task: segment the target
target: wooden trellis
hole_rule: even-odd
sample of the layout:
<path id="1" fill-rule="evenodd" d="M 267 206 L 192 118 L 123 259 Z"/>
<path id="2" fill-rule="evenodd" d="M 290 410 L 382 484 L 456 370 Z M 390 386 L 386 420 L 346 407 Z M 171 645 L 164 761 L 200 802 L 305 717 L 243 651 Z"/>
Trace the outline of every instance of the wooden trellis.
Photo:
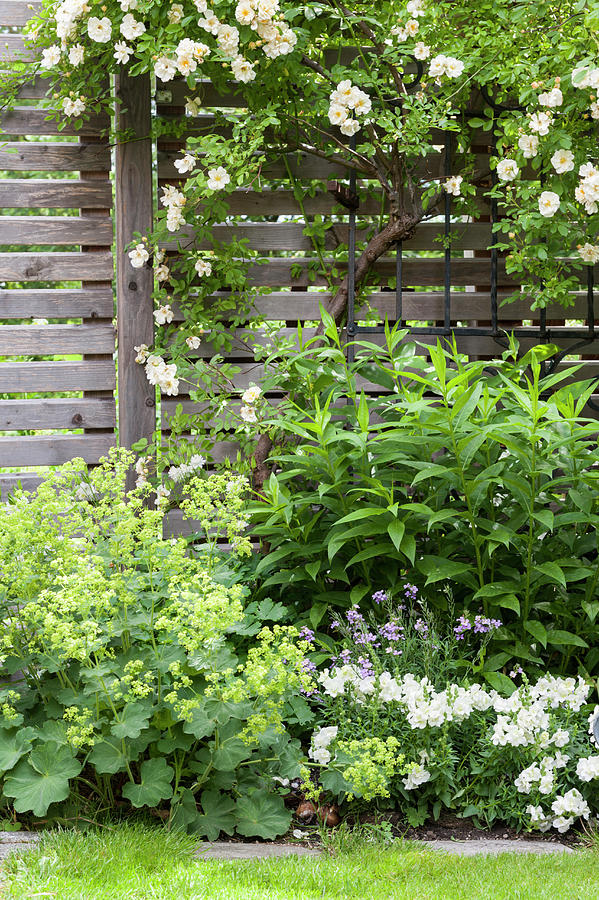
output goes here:
<path id="1" fill-rule="evenodd" d="M 153 432 L 159 408 L 163 430 L 179 401 L 187 411 L 193 407 L 187 395 L 159 400 L 134 361 L 133 345 L 153 342 L 152 276 L 149 269 L 131 269 L 124 249 L 135 231 L 145 232 L 152 224 L 154 170 L 152 162 L 150 87 L 148 78 L 131 79 L 124 74 L 115 88 L 128 109 L 117 125 L 134 130 L 136 141 L 109 148 L 103 119 L 93 119 L 77 132 L 68 126 L 60 133 L 42 105 L 47 86 L 42 78 L 21 89 L 22 104 L 0 118 L 0 210 L 0 357 L 0 457 L 2 497 L 16 480 L 31 486 L 40 478 L 30 467 L 55 465 L 78 455 L 93 465 L 118 438 L 125 446 Z M 314 215 L 329 217 L 333 224 L 326 235 L 325 254 L 347 240 L 349 216 L 329 190 L 331 180 L 346 179 L 348 173 L 321 159 L 295 153 L 268 162 L 261 173 L 261 190 L 237 189 L 230 197 L 230 215 L 242 217 L 237 223 L 215 226 L 219 241 L 235 230 L 267 262 L 251 269 L 250 284 L 270 290 L 255 296 L 255 311 L 293 333 L 297 322 L 317 318 L 319 303 L 327 300 L 321 277 L 311 280 L 315 253 L 304 228 Z M 492 357 L 502 349 L 492 336 L 468 333 L 468 326 L 488 324 L 492 272 L 487 248 L 492 241 L 490 221 L 456 222 L 452 227 L 450 276 L 451 328 L 456 328 L 459 349 L 475 357 Z M 445 258 L 438 238 L 444 234 L 444 221 L 422 223 L 402 248 L 402 319 L 413 326 L 443 326 L 446 313 Z M 524 349 L 538 342 L 540 313 L 531 311 L 527 298 L 503 307 L 500 300 L 514 288 L 501 259 L 497 260 L 498 325 L 508 331 L 518 326 Z M 588 291 L 582 283 L 572 310 L 547 309 L 546 320 L 553 341 L 565 348 L 574 344 L 573 329 L 588 325 Z M 18 30 L 31 14 L 31 5 L 20 0 L 0 0 L 0 27 L 13 33 L 0 35 L 0 64 L 6 65 L 24 49 Z M 391 255 L 376 265 L 377 280 L 367 299 L 379 322 L 396 315 L 396 296 L 388 285 L 395 279 L 396 259 Z M 224 128 L 215 124 L 215 110 L 240 107 L 240 97 L 219 95 L 208 83 L 202 88 L 203 106 L 200 117 L 186 119 L 189 135 Z M 160 87 L 155 114 L 168 119 L 181 118 L 188 89 L 182 80 Z M 173 164 L 182 142 L 166 138 L 158 140 L 158 184 L 181 180 Z M 381 211 L 374 185 L 360 180 L 358 221 L 366 224 Z M 236 344 L 230 357 L 241 367 L 236 384 L 241 389 L 257 379 L 257 370 L 241 342 Z M 599 340 L 585 345 L 582 377 L 599 377 Z M 473 139 L 478 168 L 483 171 L 490 152 L 488 132 L 479 132 Z M 318 189 L 307 191 L 302 209 L 289 182 L 289 170 L 295 181 Z M 430 170 L 444 172 L 442 151 L 422 163 Z M 235 450 L 229 444 L 214 449 L 217 457 Z M 118 399 L 115 404 L 115 358 L 118 363 Z M 169 517 L 172 529 L 181 527 L 176 512 Z M 112 319 L 117 312 L 118 358 Z M 437 337 L 417 334 L 425 345 Z M 212 357 L 212 347 L 204 346 L 199 353 Z M 33 318 L 49 319 L 49 324 L 32 324 Z M 176 239 L 164 249 L 175 250 Z"/>

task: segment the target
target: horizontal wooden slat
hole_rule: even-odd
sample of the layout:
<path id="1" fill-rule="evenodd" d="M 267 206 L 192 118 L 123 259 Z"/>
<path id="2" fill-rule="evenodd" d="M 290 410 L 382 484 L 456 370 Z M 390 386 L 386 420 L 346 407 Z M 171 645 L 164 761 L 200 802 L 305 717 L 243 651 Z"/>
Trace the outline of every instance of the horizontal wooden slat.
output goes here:
<path id="1" fill-rule="evenodd" d="M 52 86 L 49 78 L 37 74 L 31 81 L 25 82 L 19 87 L 17 97 L 21 99 L 41 99 L 46 97 Z"/>
<path id="2" fill-rule="evenodd" d="M 86 288 L 69 290 L 51 289 L 32 289 L 0 290 L 0 319 L 20 319 L 32 317 L 41 317 L 50 319 L 71 318 L 112 318 L 114 310 L 114 305 L 112 291 L 108 288 Z"/>
<path id="3" fill-rule="evenodd" d="M 46 393 L 91 390 L 113 390 L 115 386 L 115 366 L 112 360 L 88 360 L 90 361 L 72 362 L 62 361 L 48 362 L 0 363 L 0 392 L 12 394 L 25 393 Z"/>
<path id="4" fill-rule="evenodd" d="M 268 330 L 256 329 L 250 332 L 242 327 L 231 334 L 231 351 L 225 356 L 240 360 L 253 358 L 252 347 L 268 345 L 273 341 Z M 459 348 L 468 353 L 492 354 L 498 352 L 499 344 L 490 336 L 460 334 L 459 329 L 455 332 Z M 549 329 L 550 340 L 562 348 L 567 348 L 578 342 L 580 337 L 571 337 L 572 329 L 566 326 L 554 326 Z M 523 334 L 518 338 L 522 346 L 527 348 L 539 342 L 539 331 L 533 327 L 520 328 Z M 293 348 L 297 347 L 297 332 L 295 328 L 280 328 L 277 333 L 277 338 L 286 340 L 293 353 Z M 212 345 L 204 340 L 192 356 L 210 359 L 214 352 Z M 438 336 L 415 334 L 406 336 L 405 341 L 413 340 L 427 345 L 436 343 Z M 385 343 L 384 335 L 378 333 L 358 332 L 357 337 L 381 345 Z M 597 338 L 586 346 L 583 352 L 591 354 L 599 352 L 599 332 Z M 304 328 L 303 333 L 304 342 L 316 334 L 315 328 Z M 503 338 L 510 329 L 506 328 L 502 333 Z"/>
<path id="5" fill-rule="evenodd" d="M 39 356 L 63 354 L 105 353 L 112 354 L 115 346 L 115 331 L 112 325 L 101 324 L 95 325 L 47 325 L 38 327 L 34 325 L 0 325 L 0 356 Z"/>
<path id="6" fill-rule="evenodd" d="M 0 0 L 0 25 L 9 26 L 24 26 L 41 8 L 41 2 L 24 2 L 24 0 Z"/>
<path id="7" fill-rule="evenodd" d="M 78 253 L 74 252 L 60 252 L 52 253 L 33 252 L 29 253 L 0 253 L 0 281 L 68 281 L 75 280 L 102 281 L 111 280 L 113 276 L 113 260 L 111 252 Z"/>
<path id="8" fill-rule="evenodd" d="M 110 153 L 104 145 L 92 145 L 73 143 L 50 143 L 18 141 L 0 144 L 0 169 L 10 171 L 106 171 L 110 169 Z"/>
<path id="9" fill-rule="evenodd" d="M 248 278 L 250 284 L 269 286 L 295 286 L 322 285 L 326 281 L 318 274 L 312 281 L 313 269 L 320 265 L 315 258 L 291 258 L 269 259 L 265 265 L 255 265 L 250 268 Z M 403 281 L 405 287 L 435 286 L 444 284 L 444 260 L 440 258 L 408 258 L 403 260 Z M 453 286 L 461 286 L 490 283 L 490 260 L 481 258 L 463 259 L 451 259 L 451 277 Z M 385 258 L 377 262 L 373 268 L 374 277 L 384 280 L 395 277 L 395 259 Z M 498 284 L 510 287 L 518 283 L 505 273 L 505 261 L 500 259 L 498 263 Z M 346 265 L 336 260 L 324 260 L 327 270 L 335 266 L 342 272 Z M 292 268 L 298 267 L 298 276 L 293 278 L 291 272 Z M 599 266 L 595 266 L 595 277 L 599 276 Z M 580 274 L 581 281 L 586 277 L 583 270 Z"/>
<path id="10" fill-rule="evenodd" d="M 4 62 L 23 61 L 30 61 L 36 58 L 31 48 L 26 50 L 23 36 L 19 34 L 0 34 L 0 61 Z"/>
<path id="11" fill-rule="evenodd" d="M 262 171 L 263 177 L 275 179 L 289 179 L 289 170 L 294 178 L 303 180 L 318 179 L 347 178 L 348 169 L 339 162 L 326 160 L 312 154 L 292 152 L 288 154 L 285 162 L 280 155 L 280 158 L 265 162 Z M 180 158 L 181 152 L 170 152 L 158 149 L 158 177 L 166 179 L 181 179 L 180 175 L 174 166 L 175 160 Z M 441 152 L 428 157 L 416 165 L 414 171 L 418 175 L 432 177 L 441 177 L 443 173 L 444 158 Z"/>
<path id="12" fill-rule="evenodd" d="M 14 107 L 0 115 L 0 129 L 4 136 L 39 135 L 99 135 L 106 132 L 110 125 L 109 117 L 93 115 L 88 119 L 82 119 L 80 127 L 76 129 L 74 120 L 67 120 L 65 125 L 65 119 L 63 115 L 58 121 L 49 117 L 51 110 L 32 107 Z M 60 123 L 61 129 L 57 128 Z"/>
<path id="13" fill-rule="evenodd" d="M 252 307 L 256 313 L 268 319 L 297 320 L 318 319 L 320 315 L 320 304 L 326 305 L 331 298 L 330 292 L 282 291 L 262 295 L 258 294 L 253 298 Z M 429 292 L 403 291 L 403 320 L 425 321 L 442 319 L 444 314 L 444 292 L 439 290 Z M 451 320 L 488 320 L 491 316 L 491 293 L 479 292 L 452 291 L 450 297 Z M 508 293 L 499 291 L 498 321 L 511 322 L 523 319 L 539 321 L 540 310 L 530 310 L 530 303 L 525 297 L 510 304 L 501 303 Z M 573 293 L 574 305 L 566 310 L 557 305 L 546 307 L 547 319 L 584 319 L 587 312 L 587 299 L 586 292 Z M 368 301 L 370 308 L 378 313 L 379 320 L 395 320 L 396 304 L 395 290 L 368 294 Z M 174 303 L 174 322 L 182 322 L 185 317 L 179 305 Z M 366 318 L 368 307 L 362 304 L 356 310 L 357 319 Z M 226 295 L 221 294 L 207 299 L 208 303 Z M 599 290 L 596 294 L 596 303 L 599 304 Z"/>
<path id="14" fill-rule="evenodd" d="M 21 430 L 72 429 L 89 428 L 114 428 L 116 424 L 115 402 L 113 398 L 100 398 L 62 399 L 22 400 L 0 400 L 0 430 L 8 431 Z"/>
<path id="15" fill-rule="evenodd" d="M 0 180 L 0 208 L 55 208 L 59 209 L 98 208 L 108 209 L 112 207 L 112 190 L 110 182 L 51 179 L 8 179 Z"/>
<path id="16" fill-rule="evenodd" d="M 115 436 L 111 434 L 71 435 L 0 437 L 0 466 L 18 466 L 59 465 L 76 457 L 82 457 L 87 463 L 97 463 L 101 457 L 107 454 L 111 446 L 115 445 Z"/>
<path id="17" fill-rule="evenodd" d="M 26 491 L 35 491 L 39 485 L 44 480 L 43 476 L 29 472 L 22 472 L 18 473 L 0 473 L 0 500 L 5 502 L 14 490 L 20 488 Z"/>
<path id="18" fill-rule="evenodd" d="M 96 246 L 111 245 L 113 236 L 112 218 L 61 216 L 37 216 L 24 215 L 20 216 L 0 216 L 0 245 L 92 245 Z"/>
<path id="19" fill-rule="evenodd" d="M 248 191 L 240 189 L 228 194 L 226 200 L 231 215 L 246 215 L 253 218 L 265 216 L 297 215 L 328 215 L 335 211 L 336 215 L 348 215 L 348 211 L 339 204 L 332 195 L 326 192 L 318 193 L 314 196 L 303 196 L 301 205 L 291 190 L 279 189 L 259 191 Z M 379 215 L 384 207 L 380 196 L 368 195 L 362 189 L 358 215 Z"/>
<path id="20" fill-rule="evenodd" d="M 288 250 L 310 252 L 313 248 L 313 241 L 303 233 L 307 226 L 302 223 L 279 222 L 281 223 L 243 223 L 232 225 L 217 225 L 212 227 L 211 233 L 219 241 L 227 242 L 233 239 L 246 239 L 250 248 L 265 252 L 281 250 Z M 452 242 L 451 246 L 453 250 L 485 250 L 493 243 L 492 225 L 484 223 L 456 223 L 452 228 Z M 444 234 L 444 226 L 436 223 L 420 223 L 413 238 L 404 242 L 402 247 L 406 250 L 425 250 L 438 249 L 442 246 L 440 241 Z M 331 225 L 326 233 L 324 243 L 325 249 L 332 250 L 342 244 L 348 244 L 349 226 L 343 223 Z M 193 236 L 193 228 L 187 227 L 173 235 L 175 240 L 162 243 L 162 247 L 168 250 L 175 250 L 178 245 L 178 240 L 185 239 L 187 247 Z M 364 240 L 372 230 L 372 225 L 370 231 L 358 227 L 357 240 Z M 207 240 L 193 245 L 200 249 L 211 249 L 213 245 Z"/>

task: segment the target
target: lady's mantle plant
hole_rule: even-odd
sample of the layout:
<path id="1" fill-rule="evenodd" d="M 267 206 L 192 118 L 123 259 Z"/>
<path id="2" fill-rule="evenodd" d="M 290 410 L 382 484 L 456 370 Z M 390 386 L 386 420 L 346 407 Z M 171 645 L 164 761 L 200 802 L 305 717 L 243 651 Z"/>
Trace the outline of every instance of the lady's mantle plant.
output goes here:
<path id="1" fill-rule="evenodd" d="M 412 824 L 419 824 L 446 809 L 487 824 L 497 820 L 514 826 L 566 832 L 580 817 L 587 819 L 598 807 L 594 782 L 599 776 L 599 760 L 587 734 L 599 711 L 584 708 L 591 688 L 583 679 L 544 676 L 531 684 L 524 676 L 519 687 L 513 682 L 511 696 L 501 696 L 466 677 L 450 678 L 451 667 L 471 666 L 483 648 L 473 646 L 459 657 L 456 646 L 465 640 L 465 617 L 460 617 L 451 637 L 443 639 L 430 620 L 406 615 L 404 605 L 395 608 L 385 599 L 386 622 L 377 624 L 354 607 L 337 626 L 344 634 L 343 649 L 318 678 L 319 688 L 314 700 L 323 725 L 314 731 L 309 756 L 321 768 L 320 779 L 323 788 L 343 798 L 387 799 L 403 810 Z M 483 644 L 490 629 L 502 624 L 480 619 L 467 633 L 477 630 Z M 428 659 L 427 674 L 421 672 Z"/>
<path id="2" fill-rule="evenodd" d="M 264 629 L 241 659 L 233 651 L 230 637 L 243 618 L 243 589 L 212 547 L 218 535 L 229 538 L 239 556 L 249 552 L 248 541 L 240 535 L 247 482 L 241 476 L 196 474 L 187 481 L 182 505 L 185 515 L 198 521 L 209 539 L 205 553 L 191 554 L 184 538 L 162 538 L 163 501 L 149 509 L 147 483 L 125 494 L 126 473 L 134 459 L 128 451 L 116 451 L 88 474 L 83 460 L 76 460 L 50 475 L 35 494 L 19 491 L 0 511 L 0 575 L 3 628 L 0 637 L 0 660 L 3 682 L 0 692 L 0 761 L 2 805 L 39 817 L 60 812 L 57 804 L 68 799 L 111 808 L 120 800 L 134 807 L 162 807 L 174 823 L 215 838 L 221 831 L 272 837 L 286 830 L 291 817 L 273 788 L 273 777 L 290 778 L 299 773 L 299 743 L 291 740 L 281 724 L 286 698 L 310 687 L 302 665 L 307 643 L 297 642 L 294 629 Z"/>
<path id="3" fill-rule="evenodd" d="M 160 88 L 182 75 L 189 89 L 187 113 L 196 118 L 201 108 L 204 79 L 228 91 L 232 78 L 247 110 L 239 116 L 226 116 L 225 136 L 213 133 L 190 139 L 175 165 L 180 179 L 163 189 L 163 211 L 151 240 L 137 240 L 130 256 L 134 267 L 154 263 L 157 281 L 155 318 L 162 331 L 173 323 L 172 298 L 182 302 L 189 315 L 188 327 L 159 336 L 153 353 L 141 344 L 137 354 L 151 381 L 169 395 L 177 394 L 182 376 L 195 386 L 214 371 L 188 357 L 207 336 L 218 349 L 225 339 L 218 320 L 240 320 L 249 300 L 242 258 L 249 255 L 240 242 L 224 245 L 214 239 L 212 224 L 226 220 L 232 190 L 269 188 L 268 167 L 281 153 L 296 150 L 331 161 L 338 170 L 353 171 L 384 194 L 382 212 L 364 241 L 353 272 L 358 290 L 365 285 L 376 262 L 398 241 L 409 239 L 422 219 L 436 215 L 441 198 L 449 195 L 455 215 L 476 214 L 475 193 L 492 178 L 501 209 L 501 246 L 508 250 L 507 271 L 523 280 L 526 294 L 538 307 L 556 301 L 569 306 L 583 268 L 598 263 L 599 177 L 595 121 L 599 118 L 597 43 L 599 0 L 539 0 L 440 0 L 386 0 L 375 5 L 359 0 L 349 6 L 328 0 L 299 5 L 279 0 L 189 0 L 183 2 L 47 0 L 29 31 L 41 53 L 41 71 L 50 77 L 62 118 L 77 119 L 108 103 L 105 77 L 112 72 L 152 73 Z M 325 224 L 316 222 L 306 227 L 320 258 L 320 272 L 334 295 L 329 308 L 337 324 L 344 318 L 349 282 L 323 254 Z M 497 151 L 489 171 L 479 170 L 472 152 L 474 130 L 494 127 Z M 438 149 L 440 130 L 453 134 L 453 176 L 445 177 Z M 257 483 L 265 480 L 272 436 L 263 435 L 255 453 Z M 482 91 L 483 120 L 471 116 L 473 88 Z M 205 302 L 222 288 L 233 291 L 233 299 Z M 179 259 L 166 258 L 160 245 L 180 250 Z M 245 430 L 237 412 L 229 417 Z M 501 101 L 493 109 L 483 98 Z"/>

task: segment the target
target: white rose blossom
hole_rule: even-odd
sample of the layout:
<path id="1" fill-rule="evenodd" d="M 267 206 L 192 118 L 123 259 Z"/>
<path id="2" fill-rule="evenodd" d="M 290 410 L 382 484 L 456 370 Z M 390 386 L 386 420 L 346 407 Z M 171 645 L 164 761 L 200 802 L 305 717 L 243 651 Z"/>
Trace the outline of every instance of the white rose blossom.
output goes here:
<path id="1" fill-rule="evenodd" d="M 555 192 L 549 191 L 543 191 L 540 196 L 538 202 L 539 212 L 545 217 L 551 217 L 558 211 L 560 204 L 560 198 Z"/>
<path id="2" fill-rule="evenodd" d="M 460 196 L 461 192 L 461 185 L 463 180 L 463 176 L 456 175 L 450 177 L 444 182 L 443 186 L 446 192 L 451 195 L 456 196 Z"/>
<path id="3" fill-rule="evenodd" d="M 106 43 L 111 39 L 112 33 L 112 24 L 110 19 L 106 17 L 100 19 L 97 17 L 90 17 L 87 24 L 87 31 L 91 40 L 98 43 Z"/>
<path id="4" fill-rule="evenodd" d="M 553 167 L 558 174 L 562 174 L 574 170 L 574 155 L 572 151 L 568 150 L 557 150 L 551 158 L 551 163 Z"/>
<path id="5" fill-rule="evenodd" d="M 142 268 L 149 258 L 149 253 L 144 243 L 139 243 L 128 253 L 131 265 L 134 268 Z"/>
<path id="6" fill-rule="evenodd" d="M 512 181 L 519 175 L 519 168 L 517 163 L 514 159 L 508 158 L 502 158 L 497 165 L 496 170 L 498 178 L 503 181 Z"/>
<path id="7" fill-rule="evenodd" d="M 524 158 L 532 158 L 537 155 L 539 146 L 539 139 L 537 135 L 522 134 L 518 141 L 518 148 L 522 151 Z"/>
<path id="8" fill-rule="evenodd" d="M 230 176 L 222 166 L 209 170 L 208 173 L 207 187 L 211 190 L 223 190 L 230 182 Z"/>
<path id="9" fill-rule="evenodd" d="M 185 174 L 193 170 L 196 164 L 196 158 L 192 155 L 188 153 L 184 153 L 186 154 L 180 159 L 175 160 L 174 165 L 180 174 Z"/>

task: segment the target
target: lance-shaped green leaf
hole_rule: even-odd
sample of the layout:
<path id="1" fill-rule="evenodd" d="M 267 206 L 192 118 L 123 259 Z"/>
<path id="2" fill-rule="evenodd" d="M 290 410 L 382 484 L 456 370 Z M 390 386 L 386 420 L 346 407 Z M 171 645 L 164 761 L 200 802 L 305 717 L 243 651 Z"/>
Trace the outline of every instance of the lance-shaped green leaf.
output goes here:
<path id="1" fill-rule="evenodd" d="M 6 780 L 4 786 L 4 794 L 14 799 L 14 808 L 19 813 L 32 811 L 38 817 L 44 816 L 52 803 L 59 802 L 66 799 L 69 793 L 69 781 L 81 771 L 82 765 L 72 754 L 70 748 L 49 742 L 34 749 L 27 759 L 22 759 Z"/>

